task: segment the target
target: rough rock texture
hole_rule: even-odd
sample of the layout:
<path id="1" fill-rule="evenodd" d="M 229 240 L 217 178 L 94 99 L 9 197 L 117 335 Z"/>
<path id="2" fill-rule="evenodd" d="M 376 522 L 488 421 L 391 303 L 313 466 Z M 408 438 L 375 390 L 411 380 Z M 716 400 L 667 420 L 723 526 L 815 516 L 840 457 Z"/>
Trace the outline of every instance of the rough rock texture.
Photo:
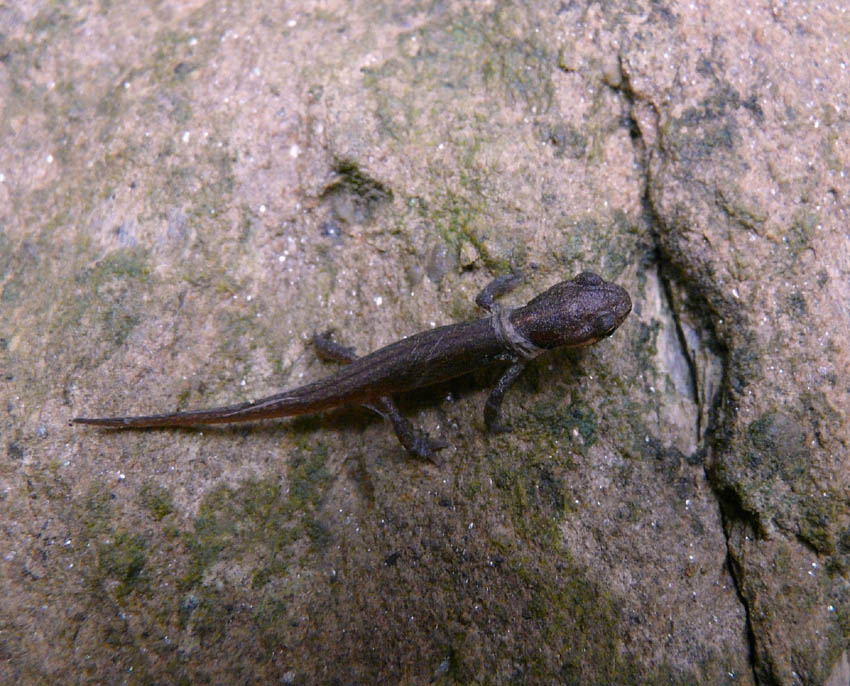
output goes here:
<path id="1" fill-rule="evenodd" d="M 327 1 L 291 3 L 13 3 L 0 6 L 0 438 L 0 681 L 12 683 L 544 683 L 847 684 L 850 631 L 850 479 L 848 469 L 850 247 L 848 229 L 850 11 L 840 2 L 688 2 L 388 3 Z M 71 415 L 161 411 L 245 401 L 329 373 L 307 345 L 309 333 L 335 326 L 338 338 L 364 351 L 428 326 L 478 316 L 471 299 L 493 274 L 521 266 L 530 276 L 514 302 L 587 268 L 621 284 L 633 295 L 635 311 L 614 337 L 584 351 L 547 354 L 530 368 L 505 403 L 514 433 L 489 437 L 480 416 L 491 375 L 481 374 L 402 399 L 407 414 L 452 445 L 442 470 L 408 459 L 384 424 L 359 409 L 238 428 L 120 433 L 66 426 Z"/>

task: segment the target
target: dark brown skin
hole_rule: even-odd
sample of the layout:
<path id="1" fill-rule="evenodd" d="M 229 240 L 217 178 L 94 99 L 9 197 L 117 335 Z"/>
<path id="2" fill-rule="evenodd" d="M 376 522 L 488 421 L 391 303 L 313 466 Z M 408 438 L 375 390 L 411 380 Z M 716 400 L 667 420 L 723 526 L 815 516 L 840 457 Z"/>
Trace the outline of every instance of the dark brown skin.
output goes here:
<path id="1" fill-rule="evenodd" d="M 612 334 L 631 311 L 631 300 L 624 289 L 586 271 L 572 280 L 558 283 L 520 308 L 503 310 L 494 299 L 515 287 L 522 277 L 511 275 L 497 278 L 480 293 L 475 302 L 492 314 L 487 318 L 431 329 L 401 340 L 362 357 L 322 336 L 314 336 L 314 344 L 322 356 L 348 363 L 342 370 L 322 380 L 252 402 L 210 409 L 147 416 L 75 418 L 74 423 L 121 428 L 185 427 L 197 425 L 248 421 L 312 413 L 349 404 L 364 405 L 390 420 L 402 445 L 413 455 L 437 461 L 435 453 L 446 445 L 416 431 L 399 413 L 391 398 L 392 394 L 419 388 L 447 380 L 495 363 L 509 363 L 485 405 L 485 421 L 491 432 L 508 430 L 498 419 L 503 396 L 530 360 L 549 348 L 587 346 Z"/>

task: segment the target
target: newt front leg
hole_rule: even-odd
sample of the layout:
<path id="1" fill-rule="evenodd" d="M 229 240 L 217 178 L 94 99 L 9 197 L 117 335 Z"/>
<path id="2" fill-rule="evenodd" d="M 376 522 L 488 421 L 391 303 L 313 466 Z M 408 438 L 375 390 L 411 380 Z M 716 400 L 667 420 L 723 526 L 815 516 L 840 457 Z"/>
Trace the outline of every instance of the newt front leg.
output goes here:
<path id="1" fill-rule="evenodd" d="M 506 350 L 507 358 L 511 363 L 502 375 L 491 392 L 485 404 L 484 417 L 485 424 L 489 431 L 496 433 L 510 432 L 510 427 L 501 421 L 501 407 L 505 394 L 513 384 L 531 360 L 544 351 L 534 344 L 524 335 L 514 327 L 510 320 L 511 310 L 503 308 L 494 299 L 511 291 L 522 282 L 523 276 L 520 271 L 494 278 L 480 293 L 475 301 L 479 306 L 491 314 L 491 319 L 496 335 Z"/>

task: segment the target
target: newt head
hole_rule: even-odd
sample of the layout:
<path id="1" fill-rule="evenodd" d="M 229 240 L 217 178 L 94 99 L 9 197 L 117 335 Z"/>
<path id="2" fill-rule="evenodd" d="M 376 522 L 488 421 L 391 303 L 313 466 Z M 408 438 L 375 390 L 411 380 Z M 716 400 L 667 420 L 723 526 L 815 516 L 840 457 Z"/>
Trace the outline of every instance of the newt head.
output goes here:
<path id="1" fill-rule="evenodd" d="M 632 308 L 631 300 L 626 290 L 616 284 L 604 281 L 600 276 L 590 272 L 583 272 L 571 280 L 561 282 L 534 298 L 525 306 L 514 311 L 511 318 L 512 322 L 533 344 L 546 349 L 564 346 L 577 347 L 590 345 L 612 334 L 625 320 Z"/>

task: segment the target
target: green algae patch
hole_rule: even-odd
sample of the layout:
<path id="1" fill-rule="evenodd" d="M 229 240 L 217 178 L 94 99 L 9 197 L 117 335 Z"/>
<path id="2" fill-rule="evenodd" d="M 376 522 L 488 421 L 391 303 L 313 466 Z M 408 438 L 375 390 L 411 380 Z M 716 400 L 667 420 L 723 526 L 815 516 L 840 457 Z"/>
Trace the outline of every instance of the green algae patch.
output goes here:
<path id="1" fill-rule="evenodd" d="M 806 478 L 806 459 L 808 454 L 804 425 L 799 422 L 789 413 L 777 410 L 765 413 L 748 425 L 747 432 L 749 443 L 743 454 L 748 465 L 761 480 L 781 479 L 784 483 L 792 484 Z"/>
<path id="2" fill-rule="evenodd" d="M 444 264 L 432 264 L 425 268 L 432 280 L 439 282 L 445 272 L 464 263 L 463 254 L 474 255 L 473 262 L 480 258 L 482 264 L 495 273 L 502 273 L 511 270 L 525 261 L 525 246 L 513 244 L 495 245 L 493 241 L 500 242 L 504 238 L 492 228 L 499 225 L 499 219 L 488 196 L 499 193 L 492 186 L 486 173 L 476 168 L 475 153 L 470 149 L 458 153 L 469 158 L 464 165 L 465 170 L 454 185 L 438 183 L 427 199 L 412 195 L 406 199 L 404 224 L 423 224 L 439 239 L 442 256 L 432 251 L 430 262 L 436 260 Z M 449 312 L 461 318 L 469 318 L 469 312 Z M 432 165 L 429 172 L 436 176 L 440 173 L 438 165 Z M 500 256 L 503 251 L 508 256 Z"/>
<path id="3" fill-rule="evenodd" d="M 761 207 L 757 200 L 740 187 L 738 183 L 730 181 L 726 183 L 719 182 L 716 196 L 718 205 L 732 221 L 747 229 L 760 233 L 768 218 L 767 210 Z"/>
<path id="4" fill-rule="evenodd" d="M 535 424 L 538 430 L 556 438 L 568 438 L 577 435 L 582 437 L 583 445 L 589 447 L 596 442 L 599 421 L 593 408 L 583 401 L 577 393 L 573 391 L 569 403 L 566 407 L 562 398 L 541 401 L 534 404 L 528 412 L 528 416 L 523 423 L 530 425 Z"/>
<path id="5" fill-rule="evenodd" d="M 799 537 L 821 555 L 834 555 L 837 550 L 837 540 L 836 523 L 842 521 L 848 514 L 846 506 L 839 506 L 843 502 L 838 494 L 833 493 L 820 498 L 807 498 L 799 523 Z"/>
<path id="6" fill-rule="evenodd" d="M 109 541 L 100 545 L 98 552 L 98 575 L 101 580 L 110 580 L 116 583 L 114 590 L 115 595 L 119 600 L 144 584 L 143 570 L 146 564 L 146 551 L 149 547 L 149 543 L 145 537 L 140 534 L 120 531 Z"/>
<path id="7" fill-rule="evenodd" d="M 291 481 L 287 499 L 288 507 L 301 511 L 316 508 L 319 504 L 325 487 L 331 478 L 326 466 L 327 454 L 327 448 L 323 446 L 316 446 L 309 452 L 303 452 L 295 461 L 294 467 L 290 477 Z"/>
<path id="8" fill-rule="evenodd" d="M 479 479 L 466 481 L 465 497 L 471 499 L 475 497 L 470 485 L 479 481 L 492 483 L 499 502 L 480 506 L 482 510 L 497 507 L 511 524 L 516 539 L 501 550 L 510 557 L 516 553 L 515 546 L 517 539 L 537 549 L 560 555 L 562 538 L 561 525 L 573 511 L 572 500 L 568 486 L 568 472 L 573 466 L 572 457 L 556 447 L 551 435 L 546 433 L 528 444 L 510 451 L 488 451 Z M 534 435 L 536 430 L 523 431 L 519 435 Z M 477 489 L 483 493 L 491 489 Z"/>
<path id="9" fill-rule="evenodd" d="M 373 67 L 362 68 L 364 86 L 373 99 L 378 135 L 399 145 L 411 145 L 426 156 L 424 182 L 428 189 L 427 199 L 416 198 L 427 226 L 436 232 L 456 257 L 469 245 L 487 268 L 501 272 L 525 261 L 526 245 L 501 228 L 508 213 L 518 225 L 528 220 L 517 203 L 505 200 L 507 187 L 497 179 L 506 174 L 505 168 L 488 154 L 504 140 L 504 111 L 521 111 L 539 121 L 537 129 L 528 131 L 529 144 L 538 139 L 553 145 L 556 155 L 577 158 L 585 155 L 589 144 L 579 131 L 558 121 L 543 120 L 552 107 L 555 89 L 552 66 L 557 61 L 557 48 L 539 38 L 532 19 L 510 7 L 495 12 L 463 13 L 438 24 L 427 24 L 399 35 L 399 54 Z M 446 175 L 446 164 L 438 157 L 443 146 L 450 146 L 454 160 L 451 176 Z M 458 107 L 459 93 L 465 93 L 462 106 Z"/>
<path id="10" fill-rule="evenodd" d="M 789 250 L 792 256 L 796 258 L 805 250 L 809 248 L 814 238 L 814 234 L 820 222 L 819 216 L 815 213 L 801 211 L 797 213 L 782 240 Z"/>
<path id="11" fill-rule="evenodd" d="M 621 679 L 637 665 L 629 666 L 626 657 L 621 657 L 623 648 L 618 629 L 621 619 L 617 610 L 616 599 L 605 589 L 587 579 L 583 572 L 567 562 L 560 582 L 545 578 L 536 570 L 525 567 L 516 570 L 529 594 L 527 610 L 530 619 L 541 623 L 543 644 L 559 653 L 561 661 L 560 676 L 566 679 L 592 674 L 596 683 L 630 683 Z"/>
<path id="12" fill-rule="evenodd" d="M 152 482 L 146 482 L 141 488 L 139 492 L 139 501 L 143 508 L 147 510 L 153 517 L 156 521 L 160 521 L 173 512 L 174 508 L 173 500 L 170 493 L 167 489 Z"/>
<path id="13" fill-rule="evenodd" d="M 216 565 L 227 564 L 246 566 L 255 586 L 275 577 L 286 574 L 290 560 L 301 555 L 305 548 L 309 551 L 325 547 L 330 542 L 330 532 L 317 515 L 324 489 L 331 478 L 325 466 L 326 452 L 319 448 L 297 456 L 287 484 L 276 474 L 247 480 L 236 487 L 220 486 L 207 495 L 200 506 L 193 530 L 184 536 L 190 558 L 188 569 L 181 582 L 181 588 L 188 589 L 202 582 L 206 572 Z"/>
<path id="14" fill-rule="evenodd" d="M 111 530 L 112 519 L 115 515 L 113 505 L 114 495 L 106 485 L 101 483 L 94 483 L 89 489 L 79 504 L 76 519 L 81 523 L 83 533 L 89 540 L 105 534 Z"/>
<path id="15" fill-rule="evenodd" d="M 448 615 L 440 649 L 443 660 L 432 683 L 645 683 L 650 684 L 683 683 L 689 679 L 664 666 L 650 669 L 635 658 L 623 640 L 621 600 L 601 584 L 588 578 L 588 571 L 574 562 L 563 546 L 543 550 L 533 545 L 506 548 L 498 564 L 498 571 L 491 574 L 468 570 L 463 585 L 483 590 L 475 598 L 475 614 L 466 614 L 462 609 L 465 600 L 459 598 L 445 611 Z M 490 545 L 498 549 L 504 546 L 492 539 Z M 480 680 L 483 673 L 489 675 L 489 679 Z"/>
<path id="16" fill-rule="evenodd" d="M 269 650 L 286 642 L 290 628 L 289 601 L 313 576 L 313 557 L 328 547 L 333 537 L 331 529 L 323 520 L 319 511 L 330 476 L 325 466 L 326 454 L 321 448 L 296 453 L 289 477 L 284 480 L 277 474 L 248 479 L 236 486 L 221 485 L 203 499 L 191 531 L 184 534 L 183 541 L 188 554 L 187 569 L 177 585 L 184 595 L 179 612 L 180 626 L 190 629 L 203 645 L 213 645 L 224 637 L 223 631 L 235 603 L 251 608 L 251 622 L 262 644 Z"/>
<path id="17" fill-rule="evenodd" d="M 118 250 L 107 255 L 90 270 L 82 272 L 96 289 L 112 279 L 145 281 L 151 273 L 149 250 L 139 247 Z"/>
<path id="18" fill-rule="evenodd" d="M 147 286 L 152 272 L 149 251 L 138 247 L 116 250 L 89 267 L 79 270 L 74 277 L 74 282 L 81 291 L 68 293 L 59 303 L 51 322 L 52 347 L 64 348 L 70 336 L 80 341 L 90 340 L 97 344 L 91 355 L 106 357 L 110 351 L 123 345 L 132 332 L 141 321 L 142 292 Z"/>

